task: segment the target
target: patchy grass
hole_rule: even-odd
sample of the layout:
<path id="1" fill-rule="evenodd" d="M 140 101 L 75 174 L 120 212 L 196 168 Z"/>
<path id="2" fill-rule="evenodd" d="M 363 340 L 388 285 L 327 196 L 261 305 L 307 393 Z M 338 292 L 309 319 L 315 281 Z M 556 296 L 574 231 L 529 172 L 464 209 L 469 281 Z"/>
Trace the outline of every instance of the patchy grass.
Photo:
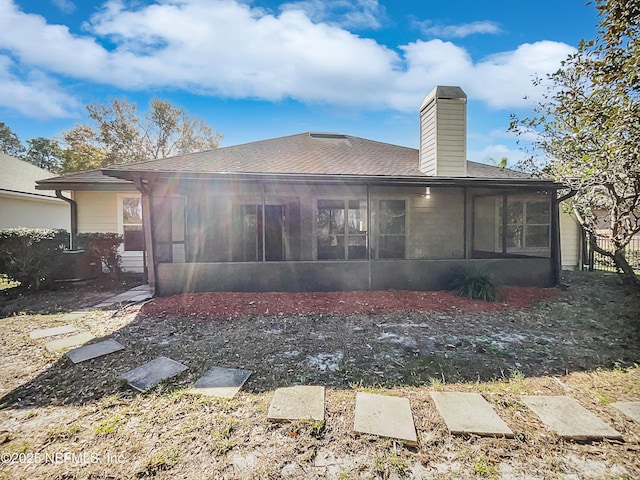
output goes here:
<path id="1" fill-rule="evenodd" d="M 59 324 L 56 315 L 25 315 L 0 320 L 0 357 L 4 363 L 0 373 L 0 454 L 31 454 L 32 463 L 6 462 L 0 466 L 0 479 L 45 478 L 83 479 L 114 478 L 343 478 L 550 478 L 640 478 L 640 427 L 611 406 L 612 402 L 640 400 L 638 295 L 606 277 L 580 275 L 571 279 L 569 290 L 528 309 L 477 313 L 453 312 L 310 316 L 253 316 L 230 321 L 175 318 L 139 319 L 134 308 L 110 312 L 91 312 L 77 325 L 103 337 L 114 338 L 127 346 L 127 350 L 76 365 L 57 354 L 45 353 L 42 342 L 28 340 L 29 330 Z M 519 399 L 521 395 L 569 395 L 623 435 L 624 442 L 565 442 L 549 431 Z M 515 433 L 515 439 L 450 436 L 429 396 L 431 390 L 481 392 Z M 363 391 L 409 398 L 419 440 L 418 447 L 406 447 L 392 440 L 353 433 L 355 394 Z M 326 385 L 325 422 L 269 423 L 265 417 L 275 388 L 301 383 Z M 234 399 L 217 399 L 189 393 L 186 388 L 213 364 L 255 371 L 243 390 Z M 118 380 L 122 373 L 162 354 L 189 365 L 188 372 L 142 395 Z M 93 454 L 97 461 L 85 463 L 35 461 L 35 454 Z"/>

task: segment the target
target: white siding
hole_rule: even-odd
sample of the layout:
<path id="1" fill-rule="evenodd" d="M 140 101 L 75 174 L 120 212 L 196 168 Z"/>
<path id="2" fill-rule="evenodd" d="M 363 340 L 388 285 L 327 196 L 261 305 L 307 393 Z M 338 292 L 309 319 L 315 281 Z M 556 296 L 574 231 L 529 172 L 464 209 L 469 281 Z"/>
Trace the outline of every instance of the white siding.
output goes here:
<path id="1" fill-rule="evenodd" d="M 572 215 L 561 211 L 560 218 L 560 232 L 561 252 L 562 270 L 574 270 L 578 267 L 580 260 L 580 230 L 579 225 Z"/>
<path id="2" fill-rule="evenodd" d="M 113 232 L 122 234 L 121 205 L 118 200 L 122 196 L 140 196 L 135 192 L 87 191 L 75 191 L 74 198 L 78 205 L 78 233 L 85 233 L 95 232 L 106 233 Z M 135 272 L 143 272 L 143 252 L 121 252 L 122 260 L 122 267 L 124 271 Z"/>
<path id="3" fill-rule="evenodd" d="M 70 209 L 69 204 L 59 199 L 39 197 L 25 194 L 24 195 L 0 194 L 0 228 L 13 228 L 17 227 L 36 228 L 63 228 L 70 232 Z"/>

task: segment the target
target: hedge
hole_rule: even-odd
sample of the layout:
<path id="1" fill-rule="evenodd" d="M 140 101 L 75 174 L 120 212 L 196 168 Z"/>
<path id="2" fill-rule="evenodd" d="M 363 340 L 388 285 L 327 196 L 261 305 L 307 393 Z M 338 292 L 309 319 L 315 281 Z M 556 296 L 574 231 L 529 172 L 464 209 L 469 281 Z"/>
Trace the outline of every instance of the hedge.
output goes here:
<path id="1" fill-rule="evenodd" d="M 53 281 L 56 275 L 56 271 L 62 266 L 62 252 L 68 244 L 69 235 L 67 231 L 62 229 L 11 228 L 0 230 L 0 273 L 6 274 L 10 279 L 20 282 L 24 287 L 33 288 L 39 290 Z"/>

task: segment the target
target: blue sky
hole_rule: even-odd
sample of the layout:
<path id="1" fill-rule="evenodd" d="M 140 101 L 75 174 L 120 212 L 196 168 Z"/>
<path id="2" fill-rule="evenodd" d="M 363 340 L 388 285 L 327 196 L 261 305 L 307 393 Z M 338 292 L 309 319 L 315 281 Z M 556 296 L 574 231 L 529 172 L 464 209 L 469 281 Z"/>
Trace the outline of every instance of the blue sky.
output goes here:
<path id="1" fill-rule="evenodd" d="M 595 8 L 582 0 L 495 1 L 307 0 L 282 2 L 261 0 L 124 0 L 104 1 L 72 0 L 0 0 L 0 120 L 10 126 L 23 141 L 37 136 L 54 137 L 86 119 L 84 105 L 123 97 L 143 107 L 155 96 L 183 106 L 191 115 L 202 118 L 224 135 L 222 146 L 311 131 L 338 132 L 418 148 L 418 109 L 425 95 L 436 85 L 460 85 L 468 95 L 468 159 L 485 162 L 507 156 L 513 164 L 523 155 L 507 130 L 510 113 L 526 115 L 541 92 L 532 85 L 532 78 L 554 71 L 582 38 L 594 38 L 597 20 Z"/>

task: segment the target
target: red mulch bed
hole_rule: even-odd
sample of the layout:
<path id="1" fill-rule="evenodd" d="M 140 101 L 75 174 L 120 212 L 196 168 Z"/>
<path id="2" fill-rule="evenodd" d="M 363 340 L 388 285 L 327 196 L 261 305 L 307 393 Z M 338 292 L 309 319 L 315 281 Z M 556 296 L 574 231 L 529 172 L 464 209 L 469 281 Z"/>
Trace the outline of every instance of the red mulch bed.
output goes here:
<path id="1" fill-rule="evenodd" d="M 162 317 L 169 316 L 211 318 L 235 318 L 252 315 L 358 314 L 387 313 L 402 311 L 440 311 L 455 310 L 465 312 L 485 312 L 522 309 L 545 299 L 554 298 L 559 294 L 556 289 L 512 287 L 502 289 L 503 300 L 499 302 L 487 302 L 463 298 L 447 291 L 430 291 L 426 292 L 404 291 L 362 291 L 340 292 L 286 293 L 275 292 L 261 293 L 215 292 L 187 294 L 156 298 L 143 306 L 140 313 L 145 317 Z"/>

